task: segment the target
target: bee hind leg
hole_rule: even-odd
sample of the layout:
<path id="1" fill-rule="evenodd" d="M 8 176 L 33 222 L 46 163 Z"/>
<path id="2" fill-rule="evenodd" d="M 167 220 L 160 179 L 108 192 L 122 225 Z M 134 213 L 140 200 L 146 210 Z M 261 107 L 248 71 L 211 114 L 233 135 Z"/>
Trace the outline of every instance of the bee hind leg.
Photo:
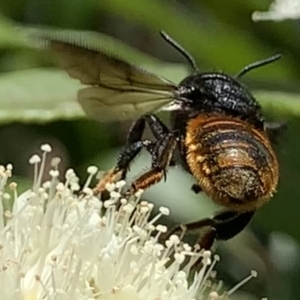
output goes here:
<path id="1" fill-rule="evenodd" d="M 242 231 L 248 224 L 251 220 L 255 212 L 253 211 L 240 213 L 232 211 L 224 211 L 219 213 L 212 218 L 207 218 L 194 222 L 182 225 L 176 226 L 167 232 L 166 235 L 162 236 L 161 243 L 167 239 L 174 234 L 180 234 L 180 233 L 184 227 L 185 232 L 189 234 L 201 234 L 196 244 L 199 244 L 202 249 L 210 250 L 216 240 L 227 240 L 232 238 Z"/>

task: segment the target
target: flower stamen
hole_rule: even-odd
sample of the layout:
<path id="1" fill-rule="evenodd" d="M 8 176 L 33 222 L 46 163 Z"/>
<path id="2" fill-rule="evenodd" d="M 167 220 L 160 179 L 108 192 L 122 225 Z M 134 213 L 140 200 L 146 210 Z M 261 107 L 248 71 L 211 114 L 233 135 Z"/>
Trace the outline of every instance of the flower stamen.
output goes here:
<path id="1" fill-rule="evenodd" d="M 79 189 L 79 178 L 72 169 L 66 171 L 64 183 L 59 178 L 59 159 L 53 159 L 51 164 L 50 181 L 42 182 L 45 170 L 46 156 L 51 150 L 50 145 L 44 145 L 42 159 L 38 155 L 29 159 L 35 170 L 33 187 L 20 195 L 17 194 L 17 184 L 13 182 L 8 185 L 14 200 L 12 211 L 5 211 L 6 223 L 1 219 L 0 244 L 0 281 L 3 286 L 1 299 L 50 300 L 141 300 L 200 300 L 209 299 L 214 300 L 229 296 L 251 278 L 253 274 L 234 287 L 226 294 L 219 296 L 220 285 L 213 285 L 215 274 L 212 269 L 219 258 L 215 256 L 212 262 L 211 253 L 182 242 L 182 236 L 173 235 L 163 244 L 159 244 L 160 234 L 167 232 L 167 227 L 156 222 L 164 215 L 169 215 L 169 210 L 161 206 L 159 213 L 150 219 L 154 205 L 141 200 L 142 191 L 138 191 L 134 196 L 121 198 L 121 192 L 126 182 L 123 181 L 107 185 L 110 197 L 104 204 L 95 197 L 89 185 L 97 170 L 94 166 L 88 168 L 88 178 L 79 196 L 75 191 Z M 11 175 L 12 167 L 0 166 L 0 198 L 10 201 L 11 196 L 5 190 L 8 179 Z M 197 269 L 193 278 L 189 278 L 193 267 Z M 3 208 L 0 200 L 0 213 Z"/>
<path id="2" fill-rule="evenodd" d="M 249 276 L 248 276 L 243 280 L 237 284 L 226 293 L 229 296 L 233 294 L 235 292 L 242 286 L 244 285 L 253 278 L 257 277 L 257 272 L 253 270 L 252 270 Z"/>

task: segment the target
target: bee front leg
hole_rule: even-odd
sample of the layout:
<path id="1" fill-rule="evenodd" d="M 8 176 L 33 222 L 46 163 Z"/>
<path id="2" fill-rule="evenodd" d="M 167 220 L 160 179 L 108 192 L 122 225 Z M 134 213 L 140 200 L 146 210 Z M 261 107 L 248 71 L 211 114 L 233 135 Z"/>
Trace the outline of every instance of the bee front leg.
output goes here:
<path id="1" fill-rule="evenodd" d="M 158 143 L 162 143 L 160 142 L 169 138 L 167 137 L 175 134 L 171 133 L 167 126 L 156 116 L 152 114 L 149 114 L 144 116 L 147 123 L 152 133 L 156 139 Z M 175 166 L 176 164 L 175 158 L 173 156 L 173 152 L 172 150 L 172 155 L 169 162 L 168 161 L 168 166 Z M 153 159 L 152 160 L 154 161 L 157 154 L 155 151 L 158 152 L 154 147 L 152 153 L 149 148 L 148 146 L 148 152 L 152 155 Z"/>
<path id="2" fill-rule="evenodd" d="M 118 157 L 116 166 L 105 174 L 94 189 L 94 193 L 98 194 L 104 191 L 107 183 L 115 182 L 119 179 L 124 179 L 131 163 L 134 159 L 140 152 L 142 148 L 146 148 L 146 149 L 152 156 L 159 155 L 158 150 L 156 150 L 155 146 L 159 141 L 164 139 L 169 134 L 169 129 L 164 125 L 162 121 L 154 115 L 150 114 L 142 116 L 133 123 L 129 131 L 127 138 L 126 145 L 121 151 Z M 157 141 L 141 140 L 145 129 L 146 122 L 148 124 L 150 129 Z M 175 162 L 171 159 L 167 164 L 175 165 Z"/>
<path id="3" fill-rule="evenodd" d="M 176 144 L 176 138 L 171 132 L 161 138 L 161 139 L 154 144 L 147 148 L 152 157 L 152 162 L 151 169 L 143 174 L 137 179 L 133 182 L 131 188 L 127 193 L 127 195 L 131 195 L 140 189 L 144 190 L 157 183 L 163 179 L 161 178 L 166 178 L 166 172 L 172 161 L 173 154 Z"/>
<path id="4" fill-rule="evenodd" d="M 132 125 L 129 131 L 127 138 L 125 147 L 123 148 L 118 156 L 117 163 L 115 167 L 107 172 L 100 180 L 96 186 L 93 190 L 94 194 L 98 194 L 104 191 L 107 183 L 111 183 L 116 181 L 120 179 L 124 179 L 129 168 L 130 164 L 133 160 L 140 152 L 143 147 L 152 143 L 148 140 L 142 141 L 142 136 L 144 132 L 145 128 L 145 120 L 144 116 L 135 121 Z"/>
<path id="5" fill-rule="evenodd" d="M 186 224 L 176 226 L 169 231 L 166 235 L 162 236 L 161 242 L 167 239 L 174 234 L 180 234 L 183 230 L 189 234 L 201 234 L 197 242 L 202 249 L 210 250 L 216 240 L 227 240 L 232 238 L 242 231 L 248 224 L 251 220 L 255 212 L 253 211 L 240 213 L 233 211 L 223 211 L 216 215 L 212 218 L 207 218 L 194 222 Z M 201 233 L 202 229 L 204 231 Z"/>

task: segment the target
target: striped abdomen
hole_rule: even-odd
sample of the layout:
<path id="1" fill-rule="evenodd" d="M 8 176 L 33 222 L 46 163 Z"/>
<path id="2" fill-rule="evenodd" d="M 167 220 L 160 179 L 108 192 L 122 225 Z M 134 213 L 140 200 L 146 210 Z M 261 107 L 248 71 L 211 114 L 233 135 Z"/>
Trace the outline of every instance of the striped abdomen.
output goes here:
<path id="1" fill-rule="evenodd" d="M 239 119 L 223 116 L 208 116 L 202 114 L 188 121 L 186 131 L 185 145 L 187 153 L 186 160 L 191 172 L 197 180 L 203 191 L 209 195 L 214 201 L 229 208 L 241 211 L 255 210 L 269 200 L 276 189 L 278 181 L 278 162 L 275 154 L 266 135 L 262 132 L 257 130 L 246 122 Z"/>

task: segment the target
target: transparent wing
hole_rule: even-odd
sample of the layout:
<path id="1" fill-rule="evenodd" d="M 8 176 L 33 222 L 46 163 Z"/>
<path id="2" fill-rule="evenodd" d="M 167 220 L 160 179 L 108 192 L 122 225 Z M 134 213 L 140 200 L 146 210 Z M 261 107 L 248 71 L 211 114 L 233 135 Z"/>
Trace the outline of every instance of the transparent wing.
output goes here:
<path id="1" fill-rule="evenodd" d="M 78 79 L 84 84 L 89 86 L 79 91 L 78 96 L 79 102 L 88 116 L 99 121 L 104 122 L 115 120 L 123 120 L 133 118 L 139 115 L 157 110 L 174 99 L 175 95 L 176 85 L 166 80 L 132 65 L 113 55 L 103 50 L 97 50 L 89 49 L 81 45 L 76 41 L 61 41 L 56 36 L 50 36 L 43 37 L 47 42 L 47 46 L 57 54 L 61 67 L 65 69 L 72 78 Z"/>
<path id="2" fill-rule="evenodd" d="M 108 122 L 114 120 L 128 120 L 147 113 L 157 111 L 172 100 L 171 96 L 166 94 L 152 93 L 146 91 L 144 92 L 136 90 L 121 92 L 118 90 L 110 89 L 96 86 L 94 87 L 88 87 L 79 91 L 78 94 L 78 100 L 86 114 L 93 119 L 102 122 Z"/>

